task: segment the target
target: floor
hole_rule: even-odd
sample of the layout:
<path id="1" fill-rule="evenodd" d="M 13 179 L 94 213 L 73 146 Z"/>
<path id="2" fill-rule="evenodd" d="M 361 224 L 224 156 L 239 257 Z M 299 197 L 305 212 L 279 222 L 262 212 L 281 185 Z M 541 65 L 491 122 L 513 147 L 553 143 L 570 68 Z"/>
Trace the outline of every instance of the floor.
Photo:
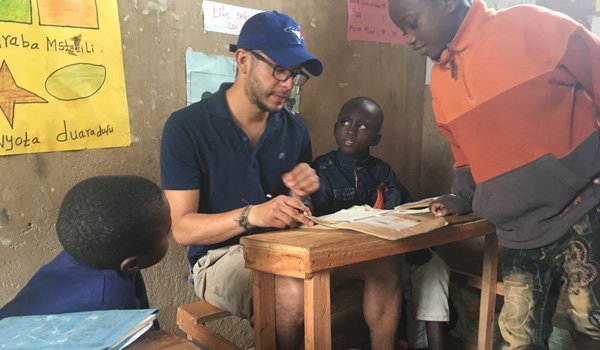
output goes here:
<path id="1" fill-rule="evenodd" d="M 477 326 L 479 298 L 478 291 L 473 289 L 456 287 L 451 295 L 457 307 L 459 315 L 459 321 L 456 328 L 447 334 L 445 340 L 445 345 L 447 349 L 458 350 L 467 350 L 476 349 Z M 594 347 L 577 348 L 574 343 L 570 334 L 573 330 L 568 320 L 567 311 L 568 301 L 561 295 L 553 321 L 554 329 L 549 342 L 549 346 L 550 350 L 587 350 L 598 349 Z M 498 349 L 500 341 L 500 333 L 497 324 L 498 315 L 496 315 L 495 336 L 496 339 L 494 349 Z M 497 301 L 497 311 L 499 312 L 503 301 L 500 296 Z"/>

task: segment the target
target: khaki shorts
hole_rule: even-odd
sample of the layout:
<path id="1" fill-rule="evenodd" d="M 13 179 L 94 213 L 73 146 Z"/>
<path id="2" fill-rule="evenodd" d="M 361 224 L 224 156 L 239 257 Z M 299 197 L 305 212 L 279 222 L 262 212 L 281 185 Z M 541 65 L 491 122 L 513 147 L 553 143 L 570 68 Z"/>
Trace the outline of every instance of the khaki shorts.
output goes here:
<path id="1" fill-rule="evenodd" d="M 242 245 L 234 245 L 213 250 L 209 250 L 207 254 L 198 260 L 198 262 L 193 266 L 192 275 L 194 282 L 194 288 L 198 297 L 218 307 L 226 310 L 238 316 L 249 320 L 252 315 L 252 288 L 251 279 L 252 275 L 251 270 L 244 268 L 244 261 Z"/>

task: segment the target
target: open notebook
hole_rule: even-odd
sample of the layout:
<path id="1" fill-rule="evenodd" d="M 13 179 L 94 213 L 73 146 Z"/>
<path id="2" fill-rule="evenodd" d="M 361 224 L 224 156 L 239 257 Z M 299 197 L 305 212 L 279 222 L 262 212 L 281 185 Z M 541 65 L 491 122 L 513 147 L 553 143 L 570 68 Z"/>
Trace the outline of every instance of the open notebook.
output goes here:
<path id="1" fill-rule="evenodd" d="M 452 224 L 471 221 L 478 219 L 475 215 L 452 216 L 436 218 L 429 211 L 428 206 L 434 198 L 429 198 L 417 202 L 407 203 L 390 210 L 375 209 L 367 205 L 359 206 L 355 206 L 348 209 L 344 209 L 332 214 L 318 217 L 308 216 L 316 223 L 327 227 L 348 229 L 361 232 L 389 240 L 395 240 L 412 236 L 418 234 L 431 231 L 438 228 Z"/>
<path id="2" fill-rule="evenodd" d="M 0 349 L 9 349 L 13 350 L 24 349 L 32 350 L 61 349 L 121 349 L 128 345 L 152 327 L 154 321 L 157 317 L 157 309 L 142 309 L 140 310 L 113 310 L 70 313 L 51 315 L 45 315 L 10 317 L 0 320 Z"/>

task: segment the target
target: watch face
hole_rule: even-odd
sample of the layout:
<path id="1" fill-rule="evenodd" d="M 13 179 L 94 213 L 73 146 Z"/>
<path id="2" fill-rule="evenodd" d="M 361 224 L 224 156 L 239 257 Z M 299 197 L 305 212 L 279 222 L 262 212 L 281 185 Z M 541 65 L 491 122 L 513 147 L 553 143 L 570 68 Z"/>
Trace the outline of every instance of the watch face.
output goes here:
<path id="1" fill-rule="evenodd" d="M 240 215 L 236 220 L 240 226 L 247 230 L 251 229 L 253 226 L 249 223 L 248 218 L 248 214 L 252 206 L 253 205 L 249 205 L 244 208 L 244 209 Z"/>

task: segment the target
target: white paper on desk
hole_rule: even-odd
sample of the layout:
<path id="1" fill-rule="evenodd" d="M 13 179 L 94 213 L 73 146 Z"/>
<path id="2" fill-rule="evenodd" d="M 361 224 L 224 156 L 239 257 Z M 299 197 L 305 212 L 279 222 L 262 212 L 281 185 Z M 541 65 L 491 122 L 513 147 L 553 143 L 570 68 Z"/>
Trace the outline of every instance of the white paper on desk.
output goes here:
<path id="1" fill-rule="evenodd" d="M 335 228 L 348 229 L 369 234 L 378 237 L 390 240 L 395 240 L 426 232 L 448 225 L 445 219 L 433 217 L 430 213 L 420 214 L 409 214 L 402 210 L 384 210 L 371 208 L 370 206 L 356 206 L 349 209 L 339 211 L 333 214 L 320 217 L 308 217 L 316 223 L 325 226 Z"/>
<path id="2" fill-rule="evenodd" d="M 414 202 L 404 203 L 395 207 L 394 209 L 398 211 L 405 211 L 421 209 L 426 210 L 421 212 L 427 212 L 428 208 L 432 201 L 438 198 L 439 197 L 429 197 L 431 198 L 427 198 Z M 418 212 L 413 212 L 416 213 Z"/>
<path id="3" fill-rule="evenodd" d="M 363 219 L 384 213 L 390 210 L 375 209 L 367 205 L 362 206 L 354 206 L 348 209 L 343 209 L 337 212 L 319 217 L 320 220 L 324 220 L 330 222 L 350 222 Z"/>

